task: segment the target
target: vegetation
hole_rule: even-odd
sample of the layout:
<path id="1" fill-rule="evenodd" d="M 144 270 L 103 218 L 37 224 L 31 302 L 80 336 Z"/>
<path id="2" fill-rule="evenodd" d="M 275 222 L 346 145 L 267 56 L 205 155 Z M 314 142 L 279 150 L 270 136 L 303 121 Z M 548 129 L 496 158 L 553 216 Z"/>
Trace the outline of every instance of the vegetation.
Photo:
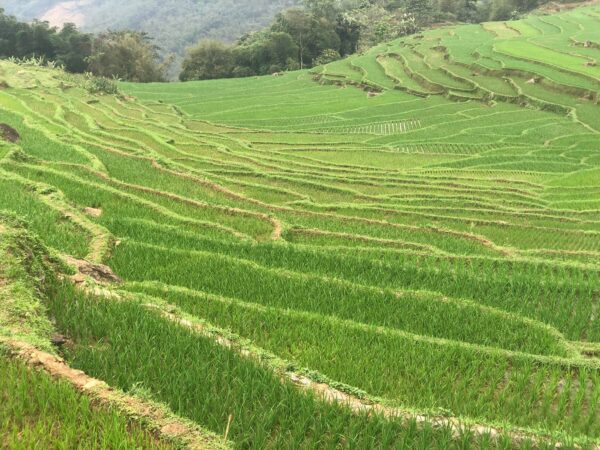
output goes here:
<path id="1" fill-rule="evenodd" d="M 58 345 L 69 345 L 64 336 L 57 334 L 47 312 L 48 300 L 64 292 L 73 292 L 73 288 L 64 280 L 74 272 L 49 250 L 27 228 L 26 223 L 13 215 L 0 212 L 0 366 L 0 398 L 2 405 L 0 412 L 0 444 L 7 448 L 161 448 L 178 448 L 188 443 L 202 442 L 207 448 L 222 449 L 227 447 L 223 441 L 194 424 L 174 415 L 166 406 L 147 399 L 125 394 L 65 365 L 56 355 Z M 175 425 L 177 430 L 187 432 L 185 437 L 169 430 Z M 144 392 L 138 388 L 135 395 Z"/>
<path id="2" fill-rule="evenodd" d="M 169 59 L 158 65 L 160 59 L 158 48 L 154 46 L 147 34 L 143 33 L 127 31 L 102 33 L 94 38 L 93 51 L 88 58 L 88 70 L 95 75 L 102 77 L 110 77 L 137 82 L 164 81 L 166 72 L 170 64 Z"/>
<path id="3" fill-rule="evenodd" d="M 180 67 L 179 77 L 182 81 L 263 75 L 321 65 L 354 53 L 366 51 L 375 45 L 417 32 L 421 26 L 448 21 L 478 22 L 515 18 L 545 2 L 538 0 L 490 0 L 450 2 L 443 0 L 281 0 L 274 2 L 259 0 L 232 5 L 230 0 L 197 3 L 190 0 L 179 0 L 176 8 L 169 2 L 143 3 L 129 2 L 126 8 L 112 0 L 106 0 L 83 5 L 75 4 L 68 6 L 67 18 L 79 18 L 85 29 L 99 34 L 95 35 L 82 33 L 70 22 L 60 29 L 35 19 L 31 24 L 20 22 L 0 10 L 0 58 L 13 57 L 21 59 L 42 58 L 75 73 L 90 71 L 98 76 L 137 82 L 160 81 L 173 77 Z M 6 1 L 4 7 L 22 17 L 49 19 L 54 23 L 65 15 L 63 2 L 52 0 L 33 0 L 27 3 Z M 270 26 L 256 32 L 274 15 L 275 19 Z M 106 23 L 110 23 L 112 31 L 105 31 Z M 151 12 L 140 17 L 140 10 Z"/>
<path id="4" fill-rule="evenodd" d="M 183 81 L 261 75 L 322 65 L 354 53 L 367 51 L 378 44 L 416 33 L 420 27 L 442 22 L 455 21 L 478 23 L 493 20 L 506 20 L 531 10 L 543 3 L 537 0 L 448 1 L 439 0 L 303 0 L 301 8 L 288 9 L 279 13 L 271 25 L 261 31 L 242 36 L 235 45 L 229 45 L 212 40 L 205 40 L 188 50 L 179 79 Z"/>
<path id="5" fill-rule="evenodd" d="M 357 448 L 551 448 L 558 440 L 566 447 L 596 448 L 600 443 L 600 328 L 597 317 L 600 288 L 600 159 L 598 155 L 599 7 L 589 6 L 515 20 L 439 27 L 377 45 L 373 49 L 306 70 L 272 76 L 183 83 L 118 83 L 119 93 L 95 92 L 86 78 L 27 63 L 0 62 L 0 122 L 20 135 L 14 142 L 0 141 L 0 208 L 11 213 L 1 220 L 0 236 L 8 236 L 15 268 L 0 275 L 0 289 L 21 282 L 38 319 L 47 309 L 47 317 L 25 329 L 4 327 L 2 334 L 44 346 L 53 327 L 70 340 L 61 351 L 69 364 L 122 390 L 167 404 L 173 412 L 228 439 L 237 448 Z M 60 269 L 59 258 L 81 260 L 77 291 L 64 275 L 43 294 L 32 289 Z M 29 251 L 14 251 L 16 241 L 47 255 L 40 270 L 26 271 Z M 213 67 L 224 67 L 238 56 L 234 48 L 223 61 L 216 50 Z M 22 306 L 9 305 L 7 317 L 15 317 Z M 275 30 L 284 49 L 286 32 Z M 29 225 L 27 234 L 14 214 Z"/>
<path id="6" fill-rule="evenodd" d="M 115 31 L 131 30 L 151 35 L 160 48 L 161 58 L 168 59 L 171 54 L 176 56 L 174 68 L 176 77 L 179 66 L 187 48 L 202 39 L 216 39 L 228 42 L 233 42 L 245 33 L 255 31 L 267 25 L 278 11 L 297 5 L 297 0 L 246 0 L 242 2 L 234 0 L 173 0 L 169 1 L 155 0 L 130 0 L 126 2 L 118 0 L 105 0 L 69 5 L 68 12 L 61 8 L 64 0 L 4 0 L 2 5 L 8 13 L 16 15 L 19 19 L 28 21 L 37 18 L 41 20 L 50 20 L 53 25 L 64 20 L 76 22 L 78 26 L 87 32 L 96 33 L 104 33 L 108 29 Z"/>
<path id="7" fill-rule="evenodd" d="M 28 59 L 36 57 L 56 62 L 70 72 L 83 73 L 87 68 L 87 59 L 92 53 L 92 37 L 87 34 L 80 33 L 73 24 L 66 24 L 61 30 L 50 26 L 45 22 L 34 21 L 30 24 L 18 21 L 14 18 L 5 14 L 4 10 L 0 7 L 0 58 L 12 57 L 22 59 Z"/>
<path id="8" fill-rule="evenodd" d="M 140 385 L 169 404 L 178 413 L 204 424 L 217 433 L 225 433 L 228 417 L 232 417 L 229 435 L 238 448 L 296 448 L 300 446 L 334 448 L 345 443 L 347 436 L 352 436 L 352 441 L 356 448 L 445 448 L 452 440 L 451 429 L 433 430 L 430 426 L 421 431 L 414 422 L 405 425 L 376 416 L 371 418 L 366 414 L 354 415 L 339 405 L 327 405 L 299 391 L 289 383 L 281 383 L 273 373 L 237 355 L 234 351 L 221 349 L 217 344 L 190 331 L 173 326 L 169 321 L 143 309 L 139 304 L 79 299 L 72 303 L 58 296 L 52 304 L 53 314 L 61 318 L 60 327 L 68 331 L 80 345 L 69 353 L 70 360 L 78 367 L 95 374 L 124 389 Z M 92 349 L 100 340 L 114 343 L 100 354 Z M 465 435 L 463 439 L 467 446 L 477 443 L 477 439 Z M 161 355 L 159 361 L 152 355 Z"/>
<path id="9" fill-rule="evenodd" d="M 10 448 L 128 448 L 168 449 L 173 447 L 156 439 L 141 427 L 129 425 L 127 419 L 113 411 L 93 406 L 88 398 L 79 394 L 70 386 L 64 383 L 53 381 L 50 376 L 44 373 L 29 369 L 21 363 L 8 360 L 4 357 L 0 357 L 0 376 L 2 380 L 0 387 L 0 400 L 3 406 L 0 412 L 0 431 L 2 447 Z"/>
<path id="10" fill-rule="evenodd" d="M 66 24 L 60 29 L 51 26 L 46 22 L 35 21 L 30 24 L 17 21 L 14 17 L 5 15 L 4 10 L 0 8 L 0 58 L 12 58 L 25 61 L 34 59 L 42 63 L 50 63 L 56 67 L 61 67 L 72 73 L 80 73 L 89 72 L 96 76 L 142 82 L 163 81 L 173 58 L 168 58 L 160 64 L 161 58 L 151 39 L 146 33 L 129 31 L 105 32 L 95 36 L 78 31 L 74 24 Z"/>
<path id="11" fill-rule="evenodd" d="M 242 36 L 235 45 L 227 45 L 213 41 L 201 41 L 187 52 L 180 77 L 181 81 L 249 76 L 275 73 L 285 70 L 297 70 L 333 61 L 354 53 L 359 49 L 365 49 L 384 41 L 415 32 L 418 28 L 414 16 L 385 2 L 321 0 L 307 0 L 303 2 L 304 8 L 294 8 L 283 11 L 278 14 L 271 26 L 259 32 Z"/>

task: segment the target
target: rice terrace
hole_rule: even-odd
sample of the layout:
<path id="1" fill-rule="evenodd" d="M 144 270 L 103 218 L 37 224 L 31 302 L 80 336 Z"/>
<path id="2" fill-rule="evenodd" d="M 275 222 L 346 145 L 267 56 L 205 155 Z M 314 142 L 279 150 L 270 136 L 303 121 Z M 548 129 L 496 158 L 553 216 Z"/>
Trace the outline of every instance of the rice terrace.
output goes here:
<path id="1" fill-rule="evenodd" d="M 600 448 L 600 7 L 591 3 L 530 14 L 520 20 L 437 26 L 324 65 L 265 76 L 176 83 L 119 83 L 114 93 L 96 92 L 93 79 L 30 61 L 0 60 L 0 448 L 220 448 L 261 449 Z"/>

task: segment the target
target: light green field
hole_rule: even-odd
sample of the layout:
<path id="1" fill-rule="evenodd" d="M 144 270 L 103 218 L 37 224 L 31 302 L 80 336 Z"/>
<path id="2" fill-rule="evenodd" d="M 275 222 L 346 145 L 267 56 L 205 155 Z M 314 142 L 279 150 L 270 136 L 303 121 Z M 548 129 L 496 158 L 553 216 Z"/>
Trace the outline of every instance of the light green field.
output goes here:
<path id="1" fill-rule="evenodd" d="M 141 385 L 177 413 L 223 436 L 230 414 L 234 417 L 228 437 L 236 448 L 334 448 L 355 445 L 351 448 L 521 448 L 530 445 L 505 437 L 496 441 L 394 419 L 355 414 L 302 392 L 261 364 L 170 322 L 147 306 L 169 304 L 171 309 L 248 343 L 268 361 L 283 360 L 284 366 L 380 404 L 410 412 L 454 417 L 467 424 L 483 424 L 590 447 L 600 445 L 600 326 L 597 319 L 600 294 L 600 128 L 598 67 L 584 64 L 600 56 L 599 48 L 581 43 L 599 41 L 599 7 L 586 7 L 550 16 L 532 16 L 521 21 L 438 28 L 314 70 L 267 77 L 170 84 L 120 84 L 123 96 L 92 96 L 83 89 L 81 80 L 58 71 L 0 62 L 0 78 L 11 87 L 0 91 L 0 121 L 20 131 L 19 144 L 0 144 L 0 208 L 21 215 L 46 244 L 57 252 L 108 264 L 124 281 L 111 289 L 127 301 L 98 300 L 63 287 L 47 303 L 57 328 L 75 341 L 65 356 L 72 365 L 126 391 Z"/>

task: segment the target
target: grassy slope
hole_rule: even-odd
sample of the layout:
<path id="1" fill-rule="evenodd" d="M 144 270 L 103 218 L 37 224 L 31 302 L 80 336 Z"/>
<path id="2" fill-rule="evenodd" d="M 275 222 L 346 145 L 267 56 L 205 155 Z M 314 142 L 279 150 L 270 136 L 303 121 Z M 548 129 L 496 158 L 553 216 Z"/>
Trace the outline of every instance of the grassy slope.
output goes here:
<path id="1" fill-rule="evenodd" d="M 159 441 L 139 426 L 129 425 L 127 419 L 116 412 L 93 406 L 88 398 L 79 394 L 70 386 L 64 383 L 55 381 L 47 374 L 29 369 L 21 363 L 0 357 L 0 376 L 2 380 L 0 387 L 0 400 L 3 406 L 0 412 L 0 444 L 6 448 L 116 448 L 131 449 L 140 448 L 165 449 L 173 447 Z"/>
<path id="2" fill-rule="evenodd" d="M 4 342 L 0 341 L 0 394 L 0 446 L 7 448 L 76 448 L 172 448 L 169 444 L 161 441 L 137 424 L 133 424 L 119 412 L 93 403 L 89 398 L 79 393 L 67 383 L 53 380 L 48 374 L 28 367 L 23 363 L 4 355 Z M 57 282 L 55 274 L 58 262 L 48 255 L 40 242 L 29 234 L 19 221 L 11 217 L 0 216 L 0 338 L 30 343 L 43 350 L 54 352 L 49 340 L 54 328 L 48 318 L 42 299 L 53 294 Z"/>
<path id="3" fill-rule="evenodd" d="M 24 68 L 2 63 L 0 75 L 12 88 L 0 91 L 1 119 L 22 133 L 19 145 L 0 147 L 0 180 L 5 190 L 2 207 L 26 216 L 45 242 L 62 253 L 103 259 L 127 282 L 121 287 L 146 304 L 163 299 L 191 315 L 228 330 L 298 367 L 305 367 L 385 403 L 409 409 L 450 413 L 469 420 L 548 432 L 564 440 L 597 441 L 600 398 L 597 307 L 599 280 L 600 184 L 598 180 L 597 78 L 577 62 L 600 52 L 575 43 L 596 40 L 598 8 L 584 8 L 553 16 L 533 17 L 513 23 L 443 28 L 383 46 L 350 60 L 327 66 L 317 75 L 302 71 L 281 76 L 181 84 L 122 85 L 124 91 L 140 99 L 88 95 L 75 77 L 32 67 Z M 58 299 L 49 304 L 58 323 L 78 343 L 68 357 L 74 364 L 127 390 L 139 383 L 178 412 L 221 434 L 233 410 L 235 445 L 294 447 L 295 442 L 313 443 L 321 436 L 334 446 L 338 435 L 355 435 L 359 447 L 386 446 L 393 435 L 415 444 L 448 447 L 448 432 L 422 434 L 393 422 L 356 418 L 308 399 L 248 362 L 223 352 L 132 304 L 118 306 L 84 299 L 73 304 Z M 522 60 L 516 53 L 524 46 L 547 46 L 568 56 L 559 61 L 545 51 L 550 60 Z M 146 367 L 162 362 L 158 371 L 132 365 L 149 335 L 155 336 Z M 169 367 L 189 367 L 174 378 Z M 84 213 L 88 207 L 98 208 L 98 217 Z M 261 399 L 260 415 L 250 405 Z M 88 332 L 77 328 L 79 323 L 90 323 Z M 95 330 L 96 320 L 107 325 Z"/>

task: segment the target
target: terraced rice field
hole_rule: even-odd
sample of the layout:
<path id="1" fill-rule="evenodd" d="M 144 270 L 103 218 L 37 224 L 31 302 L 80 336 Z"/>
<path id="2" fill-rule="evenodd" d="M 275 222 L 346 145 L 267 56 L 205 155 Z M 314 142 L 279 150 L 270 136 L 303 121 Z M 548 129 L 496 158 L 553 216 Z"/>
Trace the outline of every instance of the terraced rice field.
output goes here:
<path id="1" fill-rule="evenodd" d="M 62 351 L 68 364 L 129 393 L 142 392 L 236 448 L 551 448 L 555 442 L 594 449 L 600 445 L 600 326 L 597 319 L 600 294 L 600 144 L 599 74 L 600 8 L 585 7 L 549 16 L 534 16 L 515 22 L 443 27 L 377 47 L 370 52 L 316 69 L 271 77 L 172 84 L 121 84 L 122 96 L 90 95 L 79 78 L 48 69 L 0 63 L 0 121 L 19 131 L 20 141 L 0 144 L 0 209 L 20 216 L 47 247 L 59 255 L 109 266 L 119 278 L 107 285 L 88 278 L 79 291 L 60 279 L 42 298 L 56 329 L 71 341 Z M 9 375 L 18 382 L 20 366 L 9 367 Z M 12 226 L 0 224 L 0 236 Z"/>

